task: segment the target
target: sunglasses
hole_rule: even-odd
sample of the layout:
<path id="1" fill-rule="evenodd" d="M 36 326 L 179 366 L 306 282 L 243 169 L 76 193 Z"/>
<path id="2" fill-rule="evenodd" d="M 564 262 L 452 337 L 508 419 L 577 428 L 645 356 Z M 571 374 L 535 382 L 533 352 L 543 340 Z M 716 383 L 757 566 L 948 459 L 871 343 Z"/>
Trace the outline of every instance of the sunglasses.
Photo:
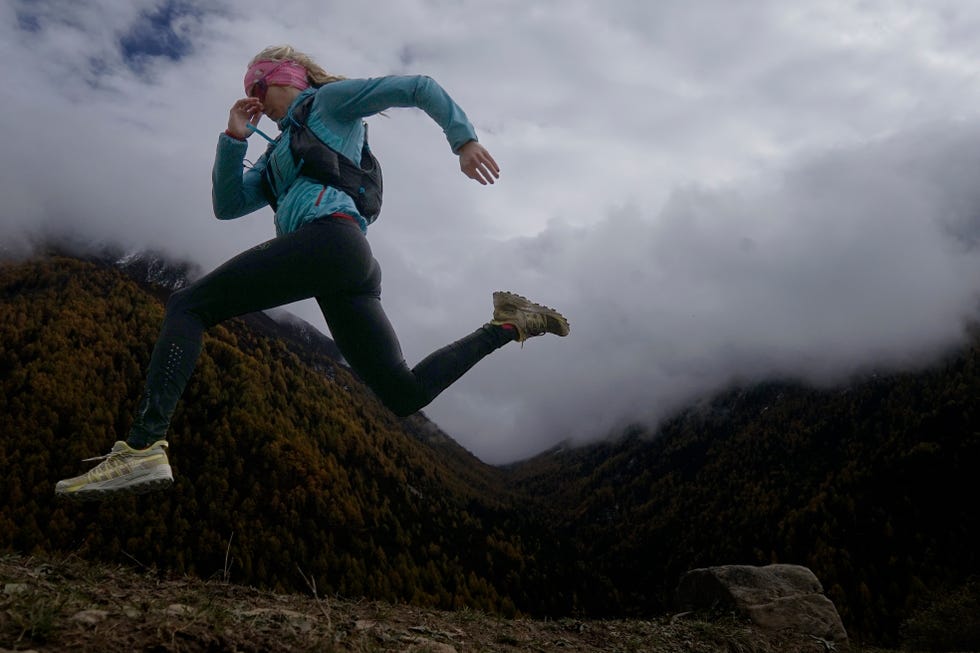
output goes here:
<path id="1" fill-rule="evenodd" d="M 281 62 L 264 73 L 263 77 L 256 81 L 251 87 L 248 93 L 249 97 L 253 97 L 264 103 L 268 90 L 267 77 L 287 62 L 283 61 Z"/>

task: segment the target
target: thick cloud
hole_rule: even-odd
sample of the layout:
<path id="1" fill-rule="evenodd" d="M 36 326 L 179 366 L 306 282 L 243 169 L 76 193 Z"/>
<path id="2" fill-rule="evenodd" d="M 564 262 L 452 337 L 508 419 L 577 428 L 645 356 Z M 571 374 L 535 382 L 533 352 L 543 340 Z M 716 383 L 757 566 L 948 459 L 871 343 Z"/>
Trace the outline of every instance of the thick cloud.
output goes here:
<path id="1" fill-rule="evenodd" d="M 980 8 L 959 2 L 780 3 L 577 1 L 479 3 L 414 0 L 370 4 L 295 2 L 274 9 L 258 2 L 0 0 L 0 51 L 5 57 L 1 238 L 11 244 L 41 229 L 70 230 L 80 237 L 172 252 L 209 268 L 272 234 L 270 211 L 225 224 L 211 219 L 209 166 L 248 59 L 266 44 L 287 42 L 311 53 L 330 70 L 351 76 L 425 72 L 442 83 L 465 109 L 504 171 L 499 184 L 484 188 L 463 177 L 438 127 L 417 111 L 395 110 L 371 120 L 372 142 L 386 172 L 385 213 L 368 235 L 385 272 L 384 300 L 411 363 L 486 320 L 492 289 L 511 289 L 564 310 L 573 325 L 569 339 L 542 338 L 495 353 L 425 411 L 463 444 L 488 461 L 502 462 L 533 454 L 567 437 L 600 437 L 623 422 L 658 419 L 680 404 L 732 381 L 777 375 L 830 384 L 859 371 L 925 364 L 961 340 L 964 320 L 977 312 L 978 171 L 980 46 L 974 39 Z M 314 304 L 306 301 L 289 309 L 323 328 Z M 255 138 L 250 157 L 264 149 Z"/>
<path id="2" fill-rule="evenodd" d="M 677 190 L 660 213 L 651 217 L 627 206 L 592 226 L 573 228 L 557 223 L 535 238 L 502 244 L 471 263 L 461 278 L 479 277 L 479 269 L 494 264 L 520 270 L 521 285 L 538 289 L 572 318 L 570 342 L 548 342 L 546 347 L 509 351 L 486 376 L 466 379 L 459 388 L 474 403 L 506 404 L 519 396 L 504 427 L 489 418 L 479 426 L 482 441 L 491 441 L 498 431 L 525 435 L 531 448 L 541 443 L 531 434 L 554 433 L 585 439 L 622 425 L 625 419 L 656 421 L 685 402 L 732 382 L 787 377 L 818 384 L 838 383 L 854 373 L 916 367 L 934 360 L 963 339 L 966 320 L 976 316 L 980 291 L 980 261 L 975 243 L 980 231 L 980 188 L 973 177 L 980 171 L 980 123 L 933 126 L 858 149 L 835 152 L 800 165 L 766 186 L 723 190 Z M 509 376 L 505 386 L 497 376 Z"/>

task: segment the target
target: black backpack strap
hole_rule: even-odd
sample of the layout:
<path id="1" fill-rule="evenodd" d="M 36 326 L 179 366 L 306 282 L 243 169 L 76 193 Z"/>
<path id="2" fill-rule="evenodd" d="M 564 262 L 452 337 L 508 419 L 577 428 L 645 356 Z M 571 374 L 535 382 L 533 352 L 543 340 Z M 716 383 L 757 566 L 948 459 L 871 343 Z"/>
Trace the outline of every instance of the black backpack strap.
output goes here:
<path id="1" fill-rule="evenodd" d="M 315 97 L 315 93 L 310 95 L 306 98 L 294 109 L 290 115 L 291 120 L 295 126 L 301 128 L 305 127 L 310 113 L 313 101 Z"/>
<path id="2" fill-rule="evenodd" d="M 306 124 L 313 101 L 314 95 L 310 97 L 294 109 L 291 115 L 292 123 L 290 127 L 290 145 L 294 159 L 302 175 L 314 179 L 323 184 L 338 187 L 341 180 L 340 160 L 346 158 L 321 141 Z"/>
<path id="3" fill-rule="evenodd" d="M 278 209 L 278 197 L 274 187 L 272 175 L 271 156 L 273 151 L 278 144 L 279 138 L 274 141 L 269 143 L 263 156 L 265 157 L 265 166 L 261 173 L 260 180 L 260 186 L 263 194 L 274 212 Z"/>
<path id="4" fill-rule="evenodd" d="M 376 219 L 380 212 L 382 197 L 382 182 L 380 165 L 368 146 L 366 123 L 360 166 L 326 144 L 308 127 L 307 122 L 315 95 L 312 94 L 291 111 L 289 131 L 291 153 L 301 175 L 315 180 L 321 184 L 339 189 L 349 195 L 354 201 L 360 214 L 370 223 Z M 277 199 L 274 195 L 268 166 L 263 177 L 263 189 L 270 204 L 275 211 Z M 266 152 L 271 153 L 274 143 Z"/>

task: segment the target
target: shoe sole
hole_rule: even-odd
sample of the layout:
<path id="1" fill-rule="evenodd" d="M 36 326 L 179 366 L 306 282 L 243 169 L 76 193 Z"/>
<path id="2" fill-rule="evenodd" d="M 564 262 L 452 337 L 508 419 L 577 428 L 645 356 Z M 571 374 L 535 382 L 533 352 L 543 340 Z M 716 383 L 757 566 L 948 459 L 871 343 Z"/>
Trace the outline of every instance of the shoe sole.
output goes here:
<path id="1" fill-rule="evenodd" d="M 172 469 L 169 464 L 156 466 L 151 472 L 135 480 L 129 478 L 125 484 L 114 485 L 122 479 L 113 479 L 86 486 L 79 490 L 68 492 L 56 492 L 57 496 L 75 501 L 84 502 L 97 501 L 111 498 L 145 494 L 150 492 L 163 490 L 167 489 L 173 485 Z"/>
<path id="2" fill-rule="evenodd" d="M 534 302 L 523 296 L 505 291 L 497 291 L 492 294 L 496 318 L 496 310 L 509 306 L 521 311 L 546 315 L 557 323 L 557 331 L 548 331 L 562 337 L 567 336 L 570 330 L 568 321 L 560 312 L 547 306 Z"/>

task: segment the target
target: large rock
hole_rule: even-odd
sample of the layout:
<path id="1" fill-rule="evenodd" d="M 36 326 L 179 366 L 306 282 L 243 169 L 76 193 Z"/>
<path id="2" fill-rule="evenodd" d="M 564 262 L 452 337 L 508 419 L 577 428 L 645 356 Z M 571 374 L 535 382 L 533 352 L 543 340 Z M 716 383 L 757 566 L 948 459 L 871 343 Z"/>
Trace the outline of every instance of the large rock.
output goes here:
<path id="1" fill-rule="evenodd" d="M 808 568 L 796 565 L 776 564 L 763 567 L 739 565 L 718 566 L 689 571 L 682 577 L 677 590 L 677 602 L 682 610 L 732 610 L 749 619 L 762 628 L 773 631 L 793 631 L 829 643 L 846 643 L 847 635 L 835 606 L 824 594 L 820 582 Z"/>

